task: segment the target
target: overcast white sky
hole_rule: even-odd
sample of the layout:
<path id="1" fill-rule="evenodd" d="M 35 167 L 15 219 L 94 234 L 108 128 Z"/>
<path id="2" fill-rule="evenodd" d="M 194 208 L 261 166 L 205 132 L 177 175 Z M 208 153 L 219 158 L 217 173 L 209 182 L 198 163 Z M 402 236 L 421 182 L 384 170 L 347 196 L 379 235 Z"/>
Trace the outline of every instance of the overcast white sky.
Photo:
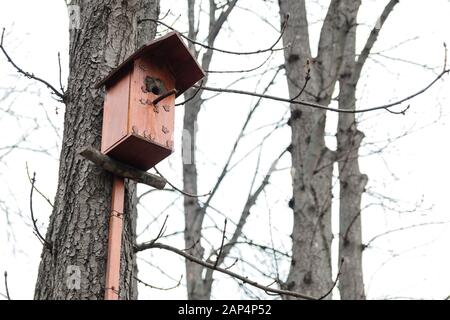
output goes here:
<path id="1" fill-rule="evenodd" d="M 361 115 L 361 128 L 366 134 L 361 170 L 369 176 L 369 194 L 364 197 L 363 228 L 365 242 L 388 230 L 419 224 L 450 221 L 448 191 L 450 154 L 445 141 L 450 136 L 449 115 L 449 79 L 445 78 L 429 91 L 411 102 L 411 109 L 404 117 L 382 112 Z M 16 149 L 0 160 L 0 271 L 8 270 L 10 290 L 14 298 L 32 299 L 41 248 L 31 231 L 28 205 L 30 184 L 27 179 L 25 164 L 37 173 L 37 185 L 53 201 L 57 180 L 59 148 L 61 130 L 54 130 L 48 119 L 59 129 L 62 124 L 64 108 L 52 99 L 45 88 L 17 75 L 1 56 L 0 61 L 0 89 L 11 86 L 29 89 L 26 93 L 16 94 L 0 103 L 0 159 L 4 153 L 1 148 L 21 140 L 24 132 L 33 132 L 24 147 L 36 149 L 48 149 L 47 153 Z M 425 86 L 443 66 L 443 41 L 449 43 L 450 5 L 448 1 L 440 0 L 426 1 L 410 0 L 400 2 L 384 27 L 374 51 L 383 54 L 373 56 L 366 67 L 359 88 L 359 107 L 371 107 L 403 97 Z M 450 237 L 448 224 L 433 224 L 395 233 L 379 238 L 364 254 L 364 270 L 368 298 L 423 298 L 442 299 L 450 295 L 450 259 L 448 247 Z M 0 2 L 0 27 L 7 27 L 5 45 L 20 66 L 56 84 L 58 80 L 57 52 L 61 52 L 64 80 L 68 73 L 68 19 L 64 1 L 43 1 L 18 0 Z M 247 97 L 228 95 L 209 100 L 202 109 L 199 121 L 200 192 L 207 192 L 212 186 L 254 99 Z M 281 249 L 290 247 L 291 212 L 287 205 L 290 195 L 289 156 L 279 163 L 280 170 L 273 177 L 265 195 L 259 199 L 245 230 L 247 236 L 263 243 L 268 243 L 269 219 L 272 224 L 275 246 Z M 279 26 L 277 3 L 242 0 L 217 42 L 217 48 L 251 49 L 268 47 L 277 36 L 276 31 L 254 14 L 242 8 L 255 10 L 275 27 Z M 237 166 L 221 188 L 212 205 L 236 221 L 251 182 L 258 154 L 257 150 Z M 146 230 L 148 223 L 171 203 L 176 203 L 162 215 L 169 214 L 167 234 L 183 229 L 182 203 L 179 196 L 170 193 L 158 192 L 149 196 L 140 208 L 139 231 L 145 230 L 138 240 L 144 241 L 155 237 L 163 218 Z M 158 251 L 139 254 L 140 258 L 156 264 L 175 280 L 171 280 L 140 259 L 140 278 L 156 286 L 172 286 L 184 271 L 184 261 L 172 254 Z M 279 152 L 289 144 L 289 127 L 277 130 L 264 145 L 259 179 Z M 359 19 L 360 25 L 358 42 L 362 44 L 386 2 L 363 0 Z M 179 141 L 181 134 L 182 107 L 177 112 L 177 152 L 158 167 L 174 184 L 181 185 Z M 274 122 L 286 115 L 288 105 L 265 101 L 250 126 L 254 129 Z M 211 70 L 240 69 L 258 65 L 265 57 L 235 57 L 216 55 Z M 230 278 L 219 276 L 213 291 L 213 298 L 249 297 Z M 180 15 L 175 26 L 182 31 L 186 30 L 185 1 L 162 1 L 162 12 L 171 11 L 166 19 L 170 24 Z M 308 1 L 313 48 L 328 1 Z M 169 291 L 155 291 L 140 287 L 140 299 L 185 298 L 185 287 Z M 260 76 L 255 73 L 254 77 L 236 84 L 234 88 L 260 91 L 271 77 L 270 73 Z M 236 160 L 245 155 L 271 128 L 266 128 L 251 134 L 239 148 Z M 35 211 L 44 231 L 51 209 L 47 203 L 36 196 Z M 240 252 L 254 262 L 271 269 L 271 258 L 243 248 Z M 211 86 L 224 86 L 232 82 L 237 76 L 220 74 L 211 76 Z M 282 75 L 269 93 L 281 96 L 288 94 L 284 79 Z M 327 125 L 330 134 L 326 142 L 333 148 L 336 115 L 330 114 Z M 236 271 L 257 277 L 255 271 L 248 265 L 237 264 Z M 212 220 L 222 223 L 223 217 L 212 211 L 205 225 L 212 225 Z M 282 53 L 270 59 L 267 69 L 282 63 Z M 214 245 L 220 244 L 220 234 L 212 232 L 207 236 Z M 183 247 L 181 236 L 164 240 L 178 247 Z M 281 275 L 286 277 L 289 260 L 281 264 Z M 411 133 L 392 144 L 386 142 L 402 135 L 406 130 Z M 381 154 L 369 155 L 384 145 L 389 145 Z M 16 115 L 4 113 L 9 107 Z M 334 219 L 335 234 L 338 220 Z"/>

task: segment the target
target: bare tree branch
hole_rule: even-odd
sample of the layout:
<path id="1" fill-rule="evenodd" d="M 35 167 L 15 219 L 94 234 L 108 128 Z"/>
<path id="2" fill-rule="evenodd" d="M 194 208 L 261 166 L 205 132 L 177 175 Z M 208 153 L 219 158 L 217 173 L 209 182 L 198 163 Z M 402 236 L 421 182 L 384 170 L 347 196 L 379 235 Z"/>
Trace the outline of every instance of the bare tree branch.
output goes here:
<path id="1" fill-rule="evenodd" d="M 26 169 L 28 178 L 30 182 L 38 194 L 42 196 L 41 197 L 52 207 L 54 206 L 53 204 L 48 197 L 43 194 L 35 185 L 35 182 L 33 185 L 32 179 L 29 172 L 28 163 L 26 163 Z"/>
<path id="2" fill-rule="evenodd" d="M 166 288 L 159 287 L 152 285 L 149 284 L 134 276 L 133 278 L 139 283 L 143 285 L 152 289 L 154 289 L 164 291 L 168 291 L 176 288 L 180 286 L 182 281 L 183 275 L 181 275 L 179 280 L 174 286 Z"/>
<path id="3" fill-rule="evenodd" d="M 16 64 L 11 58 L 5 49 L 3 43 L 5 28 L 3 28 L 1 37 L 0 42 L 0 49 L 3 53 L 7 60 L 16 70 L 19 73 L 30 79 L 36 80 L 37 81 L 47 86 L 51 91 L 54 94 L 58 97 L 60 102 L 64 102 L 65 98 L 65 94 L 59 91 L 53 86 L 48 82 L 39 77 L 38 77 L 31 73 L 25 71 Z"/>
<path id="4" fill-rule="evenodd" d="M 58 58 L 59 74 L 59 79 L 60 89 L 62 94 L 65 95 L 65 91 L 62 83 L 62 70 L 61 63 L 60 52 L 58 52 Z"/>
<path id="5" fill-rule="evenodd" d="M 243 276 L 224 268 L 218 267 L 214 267 L 215 264 L 204 261 L 189 254 L 184 251 L 174 247 L 165 244 L 159 243 L 155 243 L 151 245 L 138 245 L 136 250 L 141 251 L 146 249 L 155 248 L 161 249 L 173 252 L 193 262 L 203 266 L 209 269 L 214 269 L 220 272 L 228 275 L 243 282 L 252 286 L 263 290 L 267 292 L 299 298 L 309 300 L 317 300 L 314 297 L 304 294 L 287 290 L 278 289 L 274 288 L 270 288 L 250 279 L 246 276 Z"/>
<path id="6" fill-rule="evenodd" d="M 250 214 L 251 209 L 255 203 L 261 193 L 267 185 L 273 172 L 274 172 L 278 163 L 282 156 L 287 152 L 287 147 L 273 162 L 270 167 L 263 180 L 257 189 L 252 193 L 250 192 L 241 214 L 240 218 L 232 237 L 228 243 L 225 246 L 222 244 L 218 255 L 215 264 L 220 265 L 225 259 L 229 254 L 231 250 L 238 241 L 239 237 L 241 237 L 243 229 Z M 212 281 L 212 278 L 214 269 L 208 269 L 205 276 L 205 281 L 207 282 Z"/>
<path id="7" fill-rule="evenodd" d="M 203 90 L 215 92 L 229 93 L 252 96 L 258 97 L 266 99 L 295 104 L 306 106 L 318 109 L 330 111 L 340 113 L 361 113 L 370 112 L 378 110 L 386 110 L 392 113 L 397 114 L 404 114 L 408 110 L 410 106 L 408 106 L 401 111 L 396 112 L 389 109 L 389 108 L 400 105 L 420 95 L 425 92 L 429 89 L 439 80 L 445 75 L 449 73 L 450 69 L 444 69 L 441 73 L 422 89 L 406 97 L 391 103 L 369 108 L 353 110 L 351 109 L 344 109 L 334 108 L 319 104 L 300 100 L 293 100 L 286 98 L 240 90 L 234 89 L 228 89 L 208 87 L 202 86 L 201 89 Z M 197 88 L 199 86 L 194 86 Z"/>
<path id="8" fill-rule="evenodd" d="M 165 23 L 161 21 L 156 19 L 147 18 L 139 20 L 139 22 L 144 21 L 151 21 L 162 25 L 169 29 L 178 33 L 182 37 L 191 43 L 198 45 L 206 49 L 232 55 L 252 55 L 259 54 L 267 52 L 272 52 L 281 50 L 285 49 L 284 47 L 275 49 L 275 47 L 281 40 L 287 25 L 287 18 L 281 29 L 279 37 L 276 40 L 270 47 L 264 49 L 260 49 L 252 51 L 242 51 L 242 52 L 216 48 L 210 45 L 199 42 L 186 36 L 174 28 Z M 212 32 L 208 38 L 208 39 L 213 35 L 217 35 L 217 32 Z M 216 21 L 221 21 L 219 16 L 219 19 Z M 209 39 L 208 42 L 209 44 Z"/>
<path id="9" fill-rule="evenodd" d="M 187 98 L 183 101 L 179 103 L 176 103 L 175 106 L 183 105 L 195 98 L 195 97 L 199 92 L 201 89 L 202 84 L 203 86 L 204 79 L 202 79 L 199 86 L 198 87 L 192 95 L 188 98 Z"/>
<path id="10" fill-rule="evenodd" d="M 208 206 L 223 180 L 229 169 L 230 164 L 233 157 L 248 125 L 253 115 L 256 110 L 260 105 L 262 101 L 261 97 L 255 104 L 248 114 L 246 119 L 243 125 L 237 138 L 236 139 L 225 164 L 215 184 L 210 193 L 210 195 L 206 201 L 203 207 L 206 209 Z M 271 80 L 266 86 L 263 91 L 264 95 L 273 84 L 281 69 L 282 68 L 278 68 L 273 76 Z"/>
<path id="11" fill-rule="evenodd" d="M 370 246 L 373 242 L 381 237 L 394 233 L 401 231 L 409 230 L 415 228 L 426 226 L 435 225 L 439 225 L 446 224 L 450 223 L 450 221 L 440 221 L 436 222 L 429 222 L 411 225 L 393 229 L 391 230 L 386 231 L 377 235 L 373 237 L 364 244 L 364 248 L 370 247 Z"/>
<path id="12" fill-rule="evenodd" d="M 36 223 L 37 221 L 34 216 L 33 205 L 33 192 L 35 188 L 34 186 L 35 184 L 36 179 L 35 178 L 36 174 L 34 171 L 31 181 L 30 202 L 29 201 L 31 217 L 33 225 L 34 233 L 37 237 L 42 243 L 43 245 L 51 251 L 52 249 L 52 245 L 43 237 L 38 228 Z"/>
<path id="13" fill-rule="evenodd" d="M 339 278 L 341 274 L 341 270 L 343 265 L 345 261 L 346 260 L 342 259 L 341 260 L 338 271 L 335 281 L 334 280 L 333 285 L 326 294 L 319 298 L 319 300 L 322 300 L 329 296 L 332 292 L 333 290 L 336 286 L 338 282 Z"/>
<path id="14" fill-rule="evenodd" d="M 224 245 L 225 236 L 226 232 L 227 220 L 226 218 L 224 221 L 224 226 L 223 231 L 221 244 L 218 255 L 217 256 L 216 260 L 214 264 L 214 269 L 216 269 L 218 264 L 221 259 L 221 257 Z"/>
<path id="15" fill-rule="evenodd" d="M 381 15 L 377 21 L 369 36 L 363 49 L 360 54 L 356 63 L 353 75 L 353 79 L 356 83 L 360 78 L 361 72 L 364 65 L 377 39 L 382 27 L 390 14 L 393 10 L 395 6 L 400 0 L 390 0 L 388 4 L 385 7 Z"/>
<path id="16" fill-rule="evenodd" d="M 211 191 L 207 193 L 198 195 L 192 194 L 184 191 L 174 185 L 170 182 L 158 171 L 155 165 L 154 169 L 157 173 L 159 175 L 176 191 L 186 196 L 195 198 L 207 196 L 211 194 Z"/>

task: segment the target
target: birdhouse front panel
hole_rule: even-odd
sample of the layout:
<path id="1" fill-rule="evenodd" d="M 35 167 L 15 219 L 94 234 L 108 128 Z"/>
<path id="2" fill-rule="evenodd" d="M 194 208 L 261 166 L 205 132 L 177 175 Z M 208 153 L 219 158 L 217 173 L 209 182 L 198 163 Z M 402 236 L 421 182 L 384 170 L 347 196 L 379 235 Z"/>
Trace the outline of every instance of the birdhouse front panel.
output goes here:
<path id="1" fill-rule="evenodd" d="M 143 57 L 135 60 L 135 65 L 131 79 L 131 91 L 129 124 L 132 134 L 147 140 L 171 151 L 173 147 L 174 119 L 174 109 L 175 95 L 171 95 L 167 97 L 155 104 L 151 103 L 159 96 L 173 89 L 174 89 L 174 78 L 166 65 L 161 63 L 153 63 L 158 60 L 148 57 Z"/>
<path id="2" fill-rule="evenodd" d="M 144 170 L 148 170 L 173 152 L 174 110 L 175 95 L 171 95 L 156 103 L 152 101 L 174 88 L 174 79 L 171 72 L 166 64 L 150 56 L 136 58 L 129 71 L 117 79 L 111 87 L 107 88 L 107 92 L 104 105 L 104 116 L 102 140 L 102 152 L 118 160 Z"/>

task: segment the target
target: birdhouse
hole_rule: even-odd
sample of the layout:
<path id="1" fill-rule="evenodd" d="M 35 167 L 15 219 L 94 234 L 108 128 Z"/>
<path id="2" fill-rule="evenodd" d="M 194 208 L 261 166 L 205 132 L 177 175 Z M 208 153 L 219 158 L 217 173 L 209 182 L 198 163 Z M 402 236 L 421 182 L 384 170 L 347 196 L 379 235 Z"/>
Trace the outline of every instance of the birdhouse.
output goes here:
<path id="1" fill-rule="evenodd" d="M 106 95 L 104 103 L 101 152 L 122 162 L 146 171 L 173 153 L 175 97 L 180 95 L 205 76 L 203 71 L 178 34 L 172 32 L 145 45 L 139 49 L 116 68 L 104 79 L 96 85 L 96 89 L 105 84 L 106 90 Z"/>

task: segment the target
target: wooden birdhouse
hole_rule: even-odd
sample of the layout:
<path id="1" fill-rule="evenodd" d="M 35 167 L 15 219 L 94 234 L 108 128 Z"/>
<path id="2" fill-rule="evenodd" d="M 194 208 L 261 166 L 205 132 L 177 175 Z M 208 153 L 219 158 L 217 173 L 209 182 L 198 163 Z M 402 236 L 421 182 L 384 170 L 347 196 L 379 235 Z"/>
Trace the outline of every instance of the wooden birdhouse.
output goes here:
<path id="1" fill-rule="evenodd" d="M 205 76 L 204 72 L 177 33 L 172 32 L 140 48 L 122 63 L 95 87 L 106 86 L 106 95 L 104 103 L 101 152 L 122 162 L 146 171 L 173 153 L 174 125 L 174 105 L 175 97 L 180 95 Z"/>

